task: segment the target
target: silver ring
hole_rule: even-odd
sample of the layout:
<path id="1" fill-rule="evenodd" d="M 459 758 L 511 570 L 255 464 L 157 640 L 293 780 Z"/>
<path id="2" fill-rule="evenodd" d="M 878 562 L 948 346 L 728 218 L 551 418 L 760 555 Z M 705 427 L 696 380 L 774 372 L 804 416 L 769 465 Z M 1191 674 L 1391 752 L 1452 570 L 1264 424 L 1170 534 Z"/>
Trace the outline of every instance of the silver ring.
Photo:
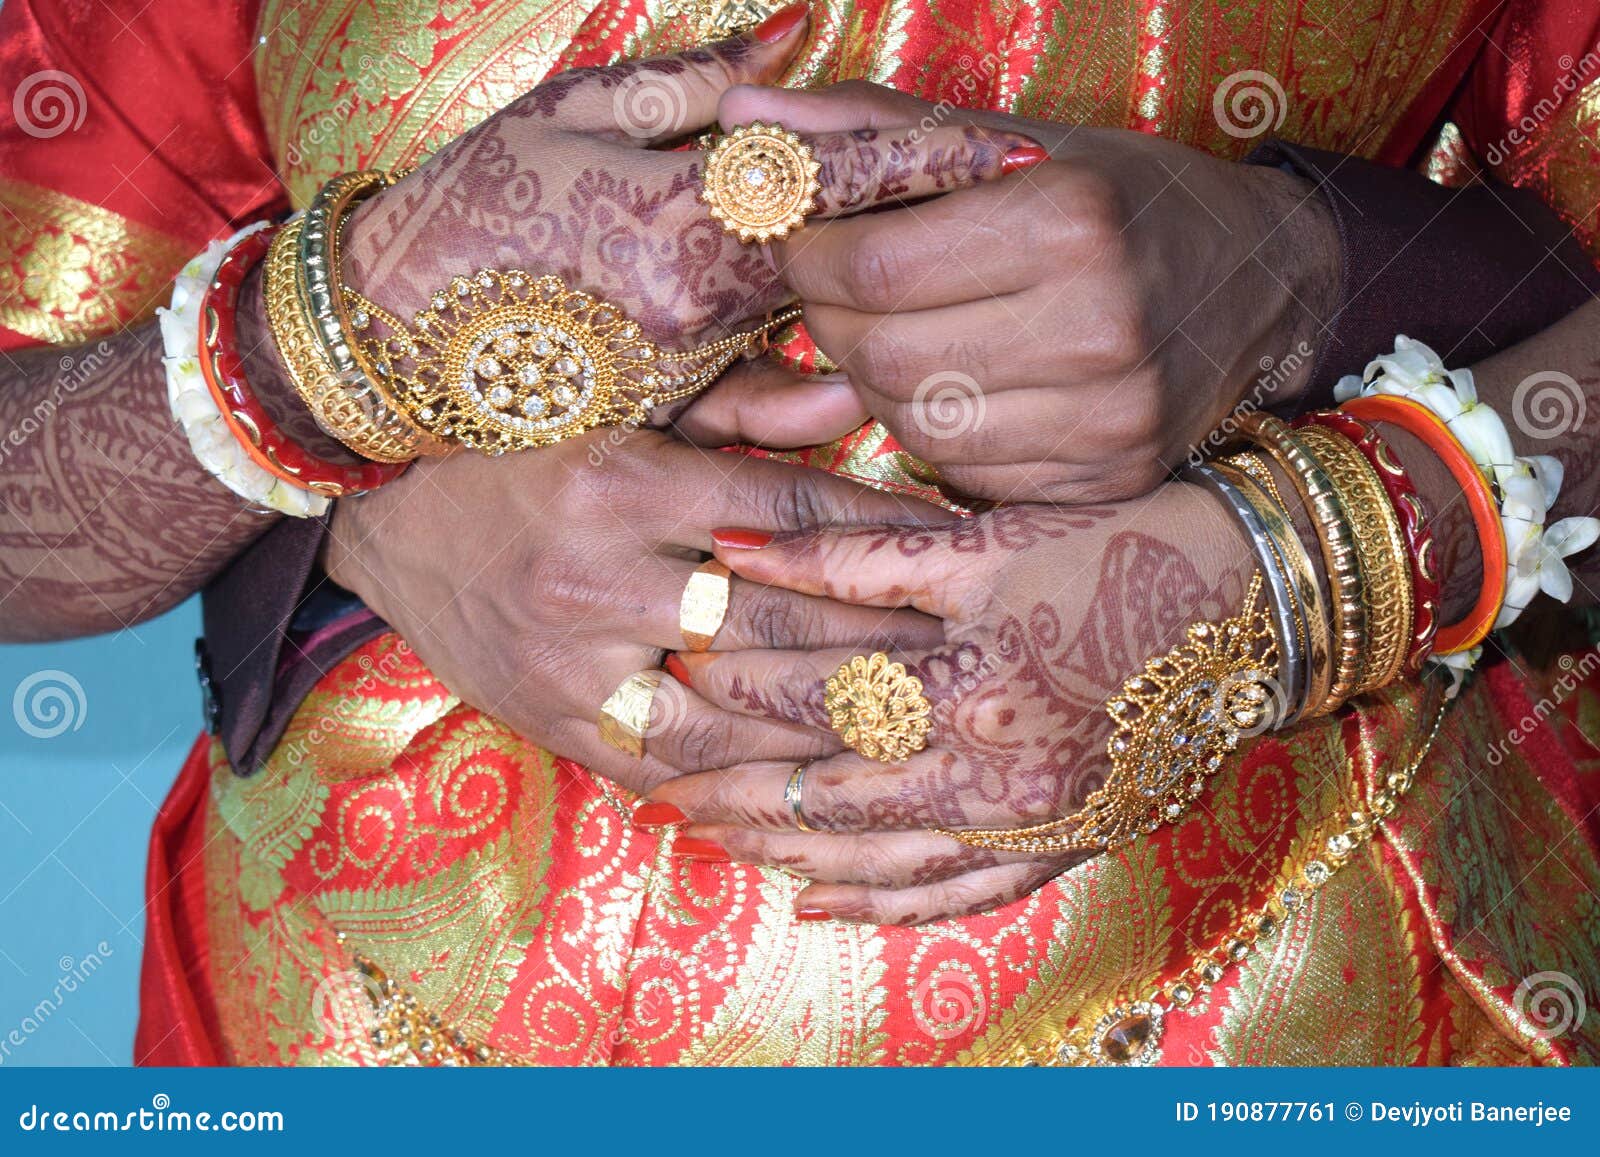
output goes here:
<path id="1" fill-rule="evenodd" d="M 819 830 L 811 826 L 806 820 L 802 801 L 804 778 L 810 764 L 799 764 L 789 776 L 784 792 L 784 800 L 789 806 L 799 830 L 806 833 L 815 833 Z"/>

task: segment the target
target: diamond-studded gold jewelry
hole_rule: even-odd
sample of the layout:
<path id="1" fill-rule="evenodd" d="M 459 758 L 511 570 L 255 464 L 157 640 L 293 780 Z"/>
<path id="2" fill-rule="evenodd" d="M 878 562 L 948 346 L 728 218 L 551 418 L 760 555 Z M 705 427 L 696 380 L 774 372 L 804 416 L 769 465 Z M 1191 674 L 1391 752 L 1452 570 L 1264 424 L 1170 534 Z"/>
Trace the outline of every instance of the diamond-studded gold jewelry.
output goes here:
<path id="1" fill-rule="evenodd" d="M 644 741 L 649 729 L 652 704 L 664 673 L 661 669 L 646 669 L 628 676 L 602 705 L 597 721 L 600 738 L 610 746 L 635 758 L 643 758 Z"/>
<path id="2" fill-rule="evenodd" d="M 701 564 L 691 575 L 681 595 L 679 613 L 680 632 L 688 649 L 693 652 L 704 652 L 710 649 L 725 620 L 729 604 L 731 585 L 729 568 L 714 558 Z"/>
<path id="3" fill-rule="evenodd" d="M 718 139 L 706 155 L 701 198 L 725 231 L 746 242 L 782 239 L 803 225 L 808 215 L 814 211 L 821 186 L 818 179 L 820 168 L 811 148 L 796 135 L 777 124 L 751 122 Z"/>
<path id="4" fill-rule="evenodd" d="M 408 325 L 352 289 L 345 290 L 355 318 L 358 345 L 398 406 L 430 435 L 491 454 L 552 445 L 597 427 L 643 423 L 654 407 L 686 398 L 706 387 L 766 332 L 792 322 L 800 313 L 792 308 L 765 320 L 757 328 L 683 352 L 664 350 L 645 338 L 639 325 L 619 307 L 569 286 L 558 277 L 515 270 L 484 270 L 454 278 Z"/>
<path id="5" fill-rule="evenodd" d="M 818 831 L 807 820 L 803 805 L 803 796 L 804 778 L 810 764 L 799 764 L 791 773 L 786 783 L 784 794 L 784 801 L 790 808 L 798 830 L 805 833 L 814 833 Z"/>
<path id="6" fill-rule="evenodd" d="M 1029 854 L 1112 850 L 1181 817 L 1240 740 L 1269 728 L 1282 708 L 1274 692 L 1278 647 L 1260 573 L 1253 576 L 1240 614 L 1219 624 L 1201 622 L 1189 626 L 1184 641 L 1149 662 L 1104 704 L 1115 728 L 1106 745 L 1111 768 L 1104 784 L 1070 817 L 1024 828 L 982 831 L 938 829 L 966 845 L 983 849 Z"/>
<path id="7" fill-rule="evenodd" d="M 908 673 L 903 663 L 893 662 L 880 651 L 869 656 L 854 656 L 839 667 L 824 685 L 824 704 L 831 726 L 845 744 L 867 758 L 888 762 L 900 760 L 927 747 L 931 708 L 920 679 Z"/>

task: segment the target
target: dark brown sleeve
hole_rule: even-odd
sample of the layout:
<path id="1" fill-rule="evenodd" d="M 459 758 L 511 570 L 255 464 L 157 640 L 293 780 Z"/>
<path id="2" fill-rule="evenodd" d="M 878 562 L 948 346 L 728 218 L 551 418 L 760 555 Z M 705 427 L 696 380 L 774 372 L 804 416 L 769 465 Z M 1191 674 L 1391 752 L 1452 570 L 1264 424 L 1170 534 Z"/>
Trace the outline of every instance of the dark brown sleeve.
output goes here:
<path id="1" fill-rule="evenodd" d="M 1343 374 L 1360 373 L 1370 359 L 1393 348 L 1394 336 L 1401 333 L 1430 345 L 1451 367 L 1468 365 L 1544 330 L 1600 292 L 1600 275 L 1565 223 L 1530 192 L 1478 181 L 1462 188 L 1445 188 L 1414 171 L 1387 167 L 1343 155 L 1273 140 L 1251 153 L 1246 163 L 1280 166 L 1311 181 L 1332 211 L 1339 232 L 1342 268 L 1339 305 L 1318 348 L 1310 386 L 1298 409 L 1314 409 L 1332 405 L 1332 387 Z"/>

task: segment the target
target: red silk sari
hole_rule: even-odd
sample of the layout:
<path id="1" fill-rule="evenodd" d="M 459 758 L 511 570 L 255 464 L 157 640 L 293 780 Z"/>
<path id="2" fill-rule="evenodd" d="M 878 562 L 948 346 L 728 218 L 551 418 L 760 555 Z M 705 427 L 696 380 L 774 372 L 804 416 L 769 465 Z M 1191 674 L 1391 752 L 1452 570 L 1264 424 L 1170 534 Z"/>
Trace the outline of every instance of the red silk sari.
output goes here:
<path id="1" fill-rule="evenodd" d="M 659 837 L 632 830 L 625 794 L 456 701 L 394 636 L 371 642 L 324 677 L 259 775 L 239 779 L 210 740 L 199 740 L 153 832 L 144 1009 L 136 1049 L 142 1063 L 988 1064 L 1082 1056 L 1103 1017 L 1150 992 L 1327 857 L 1328 838 L 1410 750 L 1420 714 L 1414 691 L 1369 700 L 1341 717 L 1261 740 L 1211 785 L 1204 809 L 995 913 L 910 930 L 795 924 L 791 901 L 801 884 L 780 872 L 672 861 Z M 0 231 L 9 229 L 0 334 L 10 344 L 78 341 L 149 313 L 176 265 L 216 233 L 281 206 L 265 157 L 278 160 L 295 204 L 335 171 L 412 163 L 553 71 L 693 43 L 770 6 L 537 0 L 263 2 L 258 10 L 160 0 L 130 19 L 137 34 L 86 47 L 67 33 L 85 0 L 41 11 L 11 0 L 0 11 L 0 52 L 13 76 L 60 69 L 81 80 L 92 117 L 52 138 L 0 120 Z M 1177 1064 L 1572 1062 L 1600 1058 L 1596 1022 L 1549 1034 L 1536 1003 L 1555 977 L 1600 992 L 1599 803 L 1600 667 L 1589 654 L 1541 674 L 1494 664 L 1461 698 L 1398 812 L 1213 988 L 1165 1023 L 1141 1059 Z M 1308 0 L 1239 5 L 1218 0 L 1059 0 L 1005 7 L 963 0 L 842 0 L 819 6 L 792 85 L 865 77 L 932 99 L 1154 132 L 1233 158 L 1254 144 L 1216 112 L 1218 93 L 1263 74 L 1279 136 L 1446 174 L 1477 164 L 1540 192 L 1600 255 L 1600 82 L 1563 93 L 1556 65 L 1596 49 L 1600 18 L 1576 1 L 1360 0 L 1328 23 Z M 919 467 L 875 426 L 797 459 L 878 485 L 925 488 Z"/>

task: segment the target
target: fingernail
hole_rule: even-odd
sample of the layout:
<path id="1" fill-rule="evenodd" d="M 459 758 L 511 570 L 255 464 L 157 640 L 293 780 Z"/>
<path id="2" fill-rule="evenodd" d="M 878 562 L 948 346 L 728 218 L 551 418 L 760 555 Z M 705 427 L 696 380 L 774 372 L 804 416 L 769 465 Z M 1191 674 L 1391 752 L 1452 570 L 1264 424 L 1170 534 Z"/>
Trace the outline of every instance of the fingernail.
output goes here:
<path id="1" fill-rule="evenodd" d="M 821 908 L 808 907 L 796 910 L 795 917 L 797 921 L 806 922 L 812 922 L 829 920 L 833 917 L 830 912 Z"/>
<path id="2" fill-rule="evenodd" d="M 1015 146 L 1007 152 L 1002 160 L 1001 174 L 1009 174 L 1036 165 L 1048 159 L 1049 155 L 1047 150 L 1036 144 Z"/>
<path id="3" fill-rule="evenodd" d="M 634 808 L 632 819 L 636 827 L 649 829 L 683 823 L 688 818 L 677 807 L 669 803 L 654 801 L 644 801 Z"/>
<path id="4" fill-rule="evenodd" d="M 772 541 L 773 535 L 765 532 L 732 528 L 717 528 L 712 531 L 713 541 L 718 545 L 732 549 L 759 549 L 766 546 Z"/>
<path id="5" fill-rule="evenodd" d="M 720 845 L 710 840 L 680 834 L 675 838 L 671 851 L 672 856 L 697 862 L 714 863 L 729 863 L 731 858 L 726 850 Z"/>
<path id="6" fill-rule="evenodd" d="M 688 688 L 694 686 L 688 669 L 677 653 L 673 652 L 668 654 L 664 662 L 665 670 L 676 680 Z"/>
<path id="7" fill-rule="evenodd" d="M 771 15 L 754 29 L 755 38 L 764 43 L 771 44 L 780 41 L 806 20 L 809 13 L 809 5 L 802 0 L 786 7 Z"/>

